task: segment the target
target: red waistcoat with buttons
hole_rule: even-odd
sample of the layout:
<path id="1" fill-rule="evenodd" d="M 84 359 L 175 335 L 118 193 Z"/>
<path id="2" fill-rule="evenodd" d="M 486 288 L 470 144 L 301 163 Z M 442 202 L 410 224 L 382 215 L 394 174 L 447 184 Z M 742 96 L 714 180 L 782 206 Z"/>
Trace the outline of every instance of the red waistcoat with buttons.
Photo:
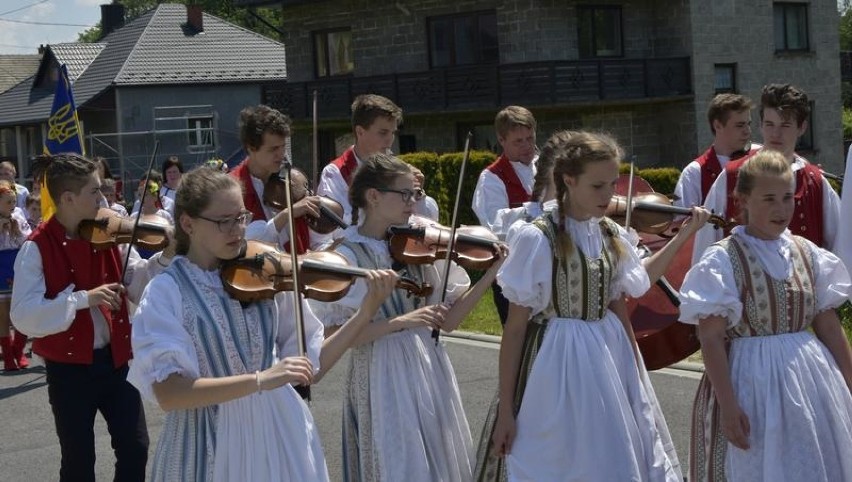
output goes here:
<path id="1" fill-rule="evenodd" d="M 796 184 L 794 199 L 795 204 L 793 217 L 789 226 L 791 233 L 808 239 L 820 247 L 824 247 L 823 186 L 822 173 L 817 166 L 806 161 L 805 166 L 795 172 Z M 734 193 L 739 169 L 754 154 L 751 154 L 743 158 L 729 162 L 726 167 L 727 195 L 725 219 L 741 224 L 739 206 Z"/>
<path id="2" fill-rule="evenodd" d="M 122 259 L 118 248 L 95 250 L 89 241 L 78 239 L 68 239 L 64 228 L 54 215 L 50 220 L 39 225 L 29 238 L 38 246 L 43 265 L 46 289 L 45 298 L 53 299 L 73 282 L 75 291 L 92 289 L 104 284 L 120 282 Z M 94 328 L 90 310 L 86 308 L 77 311 L 75 319 L 66 331 L 33 340 L 33 351 L 47 360 L 57 362 L 83 364 L 90 364 L 93 358 Z M 110 334 L 110 343 L 114 366 L 121 367 L 132 357 L 130 339 L 131 327 L 128 316 L 126 296 L 122 296 L 121 309 L 115 313 L 105 308 L 100 308 L 105 318 Z"/>
<path id="3" fill-rule="evenodd" d="M 509 202 L 509 208 L 516 208 L 531 200 L 531 194 L 527 192 L 510 162 L 505 156 L 501 155 L 491 164 L 486 169 L 492 172 L 504 183 Z"/>
<path id="4" fill-rule="evenodd" d="M 704 153 L 694 160 L 700 165 L 701 181 L 702 204 L 706 199 L 706 197 L 716 179 L 723 169 L 713 146 L 711 145 Z M 747 151 L 744 150 L 733 153 L 730 158 L 730 162 L 757 152 L 757 149 L 750 149 Z"/>

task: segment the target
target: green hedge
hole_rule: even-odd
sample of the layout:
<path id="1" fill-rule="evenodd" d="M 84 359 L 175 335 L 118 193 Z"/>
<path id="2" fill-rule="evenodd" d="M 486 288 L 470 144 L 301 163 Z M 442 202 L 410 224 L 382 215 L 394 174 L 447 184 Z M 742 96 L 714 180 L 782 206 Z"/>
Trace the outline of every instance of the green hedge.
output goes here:
<path id="1" fill-rule="evenodd" d="M 399 155 L 402 160 L 419 168 L 425 176 L 425 191 L 436 200 L 440 211 L 440 223 L 450 224 L 463 153 L 458 152 L 439 155 L 433 152 L 417 152 Z M 471 151 L 470 158 L 466 169 L 458 215 L 459 223 L 465 225 L 478 225 L 478 219 L 471 209 L 474 190 L 480 173 L 497 158 L 491 151 Z M 673 192 L 681 171 L 674 168 L 649 168 L 647 169 L 636 169 L 635 174 L 645 179 L 656 191 L 667 195 Z M 629 173 L 629 165 L 623 164 L 620 169 L 622 173 Z"/>

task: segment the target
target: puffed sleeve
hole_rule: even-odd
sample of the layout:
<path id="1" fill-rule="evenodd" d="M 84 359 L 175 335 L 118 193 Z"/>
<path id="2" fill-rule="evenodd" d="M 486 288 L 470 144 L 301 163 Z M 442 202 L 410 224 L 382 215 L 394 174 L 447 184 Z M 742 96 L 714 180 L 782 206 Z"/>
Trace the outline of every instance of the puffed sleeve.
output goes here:
<path id="1" fill-rule="evenodd" d="M 331 327 L 343 325 L 347 320 L 352 317 L 360 306 L 367 291 L 366 282 L 359 278 L 353 282 L 345 296 L 341 299 L 335 302 L 323 302 L 315 300 L 308 300 L 308 304 L 315 315 L 325 327 Z M 357 266 L 357 260 L 352 250 L 345 246 L 341 246 L 336 247 L 336 252 L 344 256 L 347 260 L 350 266 Z"/>
<path id="2" fill-rule="evenodd" d="M 497 281 L 503 291 L 503 295 L 514 304 L 530 308 L 533 315 L 543 311 L 548 305 L 551 298 L 552 282 L 552 249 L 546 236 L 539 228 L 532 224 L 525 224 L 520 226 L 509 242 L 509 255 L 500 268 L 497 275 Z"/>
<path id="3" fill-rule="evenodd" d="M 610 301 L 625 295 L 635 298 L 642 296 L 650 287 L 650 282 L 647 272 L 639 256 L 637 249 L 639 238 L 635 231 L 628 231 L 619 226 L 619 230 L 613 241 L 619 245 L 621 254 L 619 258 L 616 273 L 611 286 L 610 295 Z"/>
<path id="4" fill-rule="evenodd" d="M 281 359 L 299 354 L 294 300 L 292 292 L 278 292 L 274 298 L 278 313 L 278 332 L 276 336 L 276 359 Z M 320 368 L 320 356 L 324 339 L 324 328 L 322 323 L 316 316 L 308 303 L 303 298 L 302 307 L 305 330 L 306 350 L 316 374 Z"/>
<path id="5" fill-rule="evenodd" d="M 731 328 L 737 325 L 741 320 L 743 306 L 737 288 L 730 260 L 723 247 L 716 245 L 711 245 L 704 253 L 698 262 L 687 273 L 679 293 L 681 303 L 679 321 L 690 324 L 698 324 L 700 319 L 712 316 L 720 316 L 727 319 L 727 328 Z"/>
<path id="6" fill-rule="evenodd" d="M 153 279 L 146 288 L 132 322 L 132 334 L 131 341 L 134 357 L 129 368 L 128 381 L 137 388 L 142 396 L 151 402 L 157 402 L 152 387 L 154 383 L 163 381 L 172 374 L 176 373 L 187 378 L 198 378 L 200 372 L 194 344 L 189 334 L 182 325 L 182 295 L 175 281 L 168 274 L 160 274 Z"/>
<path id="7" fill-rule="evenodd" d="M 836 308 L 852 298 L 852 284 L 847 268 L 837 255 L 812 243 L 807 241 L 810 248 L 815 280 L 815 304 L 817 313 Z"/>
<path id="8" fill-rule="evenodd" d="M 426 301 L 427 305 L 440 303 L 443 287 L 443 280 L 446 264 L 446 260 L 437 260 L 431 265 L 424 266 L 424 282 L 428 283 L 433 287 L 433 291 Z M 467 291 L 471 284 L 469 276 L 466 271 L 454 262 L 451 262 L 450 271 L 447 286 L 446 302 L 452 303 Z"/>

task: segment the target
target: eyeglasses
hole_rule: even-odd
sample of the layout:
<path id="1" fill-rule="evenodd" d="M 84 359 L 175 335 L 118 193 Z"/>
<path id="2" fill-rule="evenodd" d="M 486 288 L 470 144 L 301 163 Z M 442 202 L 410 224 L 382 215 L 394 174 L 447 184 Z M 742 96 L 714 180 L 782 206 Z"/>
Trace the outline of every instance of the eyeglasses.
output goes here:
<path id="1" fill-rule="evenodd" d="M 233 218 L 222 219 L 220 220 L 208 218 L 204 216 L 198 215 L 196 217 L 216 224 L 220 232 L 226 234 L 232 233 L 237 226 L 244 227 L 251 222 L 253 216 L 251 212 L 247 211 L 240 212 L 240 214 Z"/>
<path id="2" fill-rule="evenodd" d="M 407 203 L 411 201 L 412 199 L 416 202 L 421 200 L 425 195 L 425 191 L 419 188 L 415 189 L 400 189 L 402 190 L 383 188 L 376 188 L 377 191 L 382 192 L 392 192 L 400 194 L 403 202 Z"/>

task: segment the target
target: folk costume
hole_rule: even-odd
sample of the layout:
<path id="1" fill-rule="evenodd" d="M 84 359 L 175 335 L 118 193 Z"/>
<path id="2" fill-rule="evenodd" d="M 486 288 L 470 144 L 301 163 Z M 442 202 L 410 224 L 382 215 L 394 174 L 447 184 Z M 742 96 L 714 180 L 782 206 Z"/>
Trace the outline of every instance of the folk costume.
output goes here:
<path id="1" fill-rule="evenodd" d="M 273 219 L 278 211 L 263 203 L 263 195 L 265 187 L 265 181 L 251 175 L 248 166 L 248 159 L 245 159 L 235 168 L 228 173 L 238 179 L 243 187 L 243 198 L 246 209 L 252 213 L 252 221 L 246 228 L 246 239 L 265 241 L 282 247 L 289 252 L 290 248 L 289 229 L 277 230 Z M 297 242 L 297 254 L 304 254 L 311 246 L 311 234 L 306 220 L 302 218 L 294 219 Z"/>
<path id="2" fill-rule="evenodd" d="M 705 373 L 694 401 L 690 455 L 690 480 L 697 482 L 714 481 L 829 481 L 852 480 L 852 396 L 834 359 L 826 346 L 807 329 L 817 314 L 841 305 L 852 293 L 849 275 L 838 258 L 805 239 L 786 232 L 777 240 L 762 240 L 746 234 L 744 226 L 737 226 L 729 237 L 711 246 L 687 274 L 681 289 L 681 321 L 694 324 L 709 316 L 721 316 L 727 319 L 728 357 L 734 394 L 750 425 L 749 450 L 741 450 L 729 444 L 721 431 L 720 411 L 711 382 Z"/>
<path id="3" fill-rule="evenodd" d="M 291 293 L 280 293 L 272 300 L 243 304 L 229 296 L 223 289 L 218 270 L 206 271 L 179 255 L 164 273 L 154 279 L 146 291 L 133 322 L 133 348 L 136 355 L 128 377 L 146 399 L 157 402 L 151 386 L 175 374 L 190 378 L 217 377 L 254 373 L 268 368 L 280 359 L 298 353 Z M 151 479 L 155 481 L 326 481 L 328 477 L 320 440 L 309 409 L 290 384 L 216 405 L 168 412 L 151 467 Z M 323 326 L 305 305 L 304 315 L 308 357 L 317 370 L 323 341 Z"/>
<path id="4" fill-rule="evenodd" d="M 525 203 L 531 201 L 531 196 L 536 170 L 537 157 L 528 165 L 521 162 L 512 162 L 502 154 L 496 160 L 480 173 L 474 192 L 472 208 L 482 226 L 485 226 L 501 239 L 505 239 L 506 232 L 511 224 L 517 217 L 512 217 L 512 209 L 521 207 Z"/>
<path id="5" fill-rule="evenodd" d="M 791 167 L 796 179 L 795 198 L 795 209 L 790 228 L 793 233 L 807 238 L 821 247 L 832 250 L 836 243 L 840 212 L 840 198 L 817 167 L 797 155 Z M 725 168 L 725 172 L 716 179 L 705 201 L 704 207 L 716 213 L 725 213 L 727 220 L 737 221 L 739 212 L 734 201 L 734 191 L 739 167 L 752 157 L 748 156 L 729 163 Z M 704 250 L 727 234 L 708 224 L 696 233 L 693 248 L 693 265 L 699 261 Z"/>
<path id="6" fill-rule="evenodd" d="M 113 311 L 103 306 L 89 307 L 88 290 L 107 284 L 120 282 L 125 247 L 97 250 L 86 239 L 69 239 L 62 225 L 55 216 L 41 223 L 23 245 L 16 259 L 10 318 L 17 330 L 35 338 L 32 351 L 45 359 L 47 385 L 62 455 L 60 481 L 94 481 L 95 447 L 93 421 L 98 410 L 103 415 L 109 428 L 116 457 L 116 480 L 144 480 L 147 459 L 148 439 L 144 413 L 138 391 L 125 381 L 131 356 L 128 299 L 136 301 L 150 278 L 162 269 L 160 252 L 149 260 L 142 260 L 134 250 L 131 255 L 124 283 L 127 289 L 119 310 Z"/>
<path id="7" fill-rule="evenodd" d="M 442 344 L 436 344 L 427 326 L 401 330 L 365 344 L 352 348 L 344 396 L 343 425 L 343 462 L 344 482 L 388 481 L 436 482 L 441 481 L 470 481 L 473 468 L 473 446 L 456 379 L 450 360 Z M 383 304 L 373 322 L 387 320 L 440 301 L 443 260 L 432 265 L 408 266 L 404 268 L 407 276 L 434 286 L 434 293 L 427 299 L 411 297 L 403 290 L 396 290 Z M 394 265 L 386 241 L 362 236 L 353 225 L 344 231 L 344 241 L 335 249 L 354 265 L 369 269 L 389 269 Z M 328 326 L 340 325 L 350 318 L 360 306 L 366 290 L 365 282 L 358 279 L 343 299 L 333 303 L 311 302 L 314 312 Z M 451 303 L 468 289 L 470 280 L 463 268 L 452 265 L 446 300 Z"/>
<path id="8" fill-rule="evenodd" d="M 559 228 L 558 211 L 548 211 L 530 224 L 521 225 L 510 244 L 510 255 L 498 274 L 498 280 L 510 302 L 530 308 L 532 315 L 524 342 L 514 400 L 505 402 L 515 404 L 517 433 L 506 461 L 509 481 L 600 481 L 623 480 L 681 481 L 682 477 L 671 439 L 647 373 L 620 320 L 608 307 L 611 301 L 625 295 L 639 297 L 650 287 L 647 273 L 635 251 L 636 239 L 607 218 L 592 218 L 583 222 L 566 218 L 566 228 L 575 244 L 569 256 L 560 249 L 557 235 Z M 499 480 L 499 467 L 481 461 L 476 480 Z M 487 422 L 493 432 L 493 413 Z"/>
<path id="9" fill-rule="evenodd" d="M 7 301 L 11 300 L 14 275 L 14 262 L 21 246 L 31 233 L 31 224 L 24 218 L 22 209 L 16 207 L 11 214 L 9 231 L 0 233 L 0 300 Z M 25 334 L 17 330 L 10 330 L 8 335 L 0 337 L 0 347 L 3 353 L 3 365 L 6 372 L 29 367 L 29 361 L 24 353 L 25 348 L 28 338 Z M 17 234 L 11 234 L 11 223 L 17 224 Z"/>
<path id="10" fill-rule="evenodd" d="M 753 154 L 759 150 L 762 146 L 758 144 L 751 144 L 747 150 L 736 151 L 729 156 L 718 155 L 713 144 L 698 157 L 684 167 L 675 188 L 674 195 L 674 206 L 690 207 L 703 204 L 713 184 L 722 173 L 729 162 Z"/>

